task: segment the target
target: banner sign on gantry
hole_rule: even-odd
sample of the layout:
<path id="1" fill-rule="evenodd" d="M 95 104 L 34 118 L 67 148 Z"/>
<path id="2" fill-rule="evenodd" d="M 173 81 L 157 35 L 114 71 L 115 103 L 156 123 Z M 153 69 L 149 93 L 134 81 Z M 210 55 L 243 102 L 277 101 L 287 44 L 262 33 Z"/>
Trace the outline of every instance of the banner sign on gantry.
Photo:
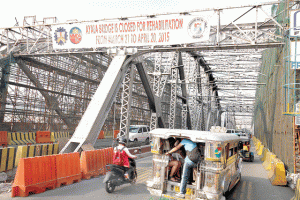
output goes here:
<path id="1" fill-rule="evenodd" d="M 113 47 L 132 47 L 145 46 L 168 45 L 185 44 L 205 41 L 209 39 L 210 26 L 207 19 L 201 16 L 183 16 L 169 16 L 150 18 L 139 20 L 124 20 L 106 21 L 86 23 L 79 23 L 58 25 L 52 26 L 53 49 L 59 49 L 84 48 Z"/>
<path id="2" fill-rule="evenodd" d="M 300 10 L 294 10 L 290 12 L 290 28 L 291 28 L 290 32 L 290 36 L 300 36 Z"/>

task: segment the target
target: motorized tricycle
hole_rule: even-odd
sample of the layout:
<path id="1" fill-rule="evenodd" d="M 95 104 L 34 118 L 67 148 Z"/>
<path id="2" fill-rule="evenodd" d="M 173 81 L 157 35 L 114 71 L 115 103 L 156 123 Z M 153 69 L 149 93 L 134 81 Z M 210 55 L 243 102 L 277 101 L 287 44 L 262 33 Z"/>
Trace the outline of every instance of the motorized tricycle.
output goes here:
<path id="1" fill-rule="evenodd" d="M 240 157 L 241 157 L 243 161 L 248 161 L 253 162 L 254 160 L 254 153 L 250 151 L 251 146 L 250 143 L 250 139 L 248 137 L 242 138 L 244 137 L 240 137 L 241 139 L 240 143 L 241 142 L 243 146 L 243 150 L 242 148 L 240 152 Z"/>

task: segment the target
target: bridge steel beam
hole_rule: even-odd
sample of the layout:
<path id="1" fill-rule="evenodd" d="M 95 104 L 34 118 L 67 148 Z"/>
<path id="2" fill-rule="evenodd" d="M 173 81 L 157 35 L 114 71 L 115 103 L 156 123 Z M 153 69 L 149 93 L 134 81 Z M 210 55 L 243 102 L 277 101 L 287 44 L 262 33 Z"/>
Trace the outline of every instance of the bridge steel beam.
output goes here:
<path id="1" fill-rule="evenodd" d="M 3 123 L 4 119 L 5 112 L 6 106 L 6 99 L 7 95 L 9 78 L 11 61 L 9 61 L 11 60 L 7 57 L 0 60 L 0 69 L 1 71 L 0 76 L 1 74 L 0 81 L 0 123 Z"/>
<path id="2" fill-rule="evenodd" d="M 159 128 L 163 128 L 165 127 L 164 122 L 162 118 L 161 103 L 160 97 L 157 97 L 154 93 L 150 84 L 150 83 L 149 79 L 141 62 L 137 62 L 139 63 L 136 63 L 136 67 L 140 76 L 141 80 L 148 98 L 149 105 L 150 109 L 153 113 L 156 113 L 157 123 L 159 124 L 157 124 Z"/>
<path id="3" fill-rule="evenodd" d="M 22 59 L 21 58 L 17 58 L 17 63 L 19 67 L 26 75 L 33 84 L 38 88 L 39 88 L 39 92 L 42 94 L 49 109 L 52 110 L 52 107 L 61 118 L 68 127 L 70 129 L 72 129 L 73 125 L 69 119 L 64 115 L 62 111 L 59 107 L 59 103 L 55 97 L 54 96 L 50 96 L 44 89 L 43 86 L 36 77 L 26 65 Z"/>
<path id="4" fill-rule="evenodd" d="M 187 105 L 185 106 L 187 107 L 183 106 L 187 109 L 183 112 L 186 112 L 186 115 L 184 114 L 183 120 L 186 120 L 186 127 L 182 127 L 183 129 L 188 128 L 186 129 L 190 130 L 192 129 L 190 115 L 189 109 L 189 105 L 187 104 L 187 100 L 185 99 L 188 99 L 187 85 L 185 83 L 185 78 L 184 65 L 183 65 L 181 52 L 179 52 L 178 59 L 178 67 L 179 77 L 181 81 L 181 87 L 183 99 L 182 100 L 183 105 Z"/>
<path id="5" fill-rule="evenodd" d="M 77 152 L 81 149 L 83 145 L 87 145 L 92 146 L 95 144 L 96 140 L 103 125 L 116 95 L 120 88 L 121 84 L 128 69 L 129 65 L 126 61 L 127 55 L 116 55 L 113 59 L 111 63 L 95 93 L 87 108 L 74 132 L 73 136 L 63 148 L 60 152 L 61 153 Z"/>
<path id="6" fill-rule="evenodd" d="M 39 61 L 34 59 L 35 58 L 23 57 L 24 56 L 20 57 L 23 61 L 30 62 L 30 65 L 33 67 L 37 67 L 43 69 L 43 70 L 52 72 L 53 71 L 58 72 L 56 73 L 62 76 L 69 76 L 73 79 L 84 82 L 85 81 L 87 81 L 91 83 L 91 84 L 95 84 L 97 85 L 101 82 L 94 80 L 90 79 L 86 77 L 81 76 L 65 70 L 55 67 L 45 63 Z"/>

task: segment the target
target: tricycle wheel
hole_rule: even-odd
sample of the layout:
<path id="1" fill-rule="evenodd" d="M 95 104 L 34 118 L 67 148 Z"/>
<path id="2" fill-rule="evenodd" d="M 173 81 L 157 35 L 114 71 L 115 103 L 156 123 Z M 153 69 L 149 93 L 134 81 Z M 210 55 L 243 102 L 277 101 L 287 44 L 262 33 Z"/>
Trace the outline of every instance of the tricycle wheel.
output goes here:
<path id="1" fill-rule="evenodd" d="M 251 155 L 250 158 L 250 162 L 253 162 L 254 160 L 254 155 Z"/>
<path id="2" fill-rule="evenodd" d="M 115 187 L 115 186 L 111 181 L 107 181 L 106 184 L 105 188 L 108 193 L 112 193 L 114 191 Z"/>

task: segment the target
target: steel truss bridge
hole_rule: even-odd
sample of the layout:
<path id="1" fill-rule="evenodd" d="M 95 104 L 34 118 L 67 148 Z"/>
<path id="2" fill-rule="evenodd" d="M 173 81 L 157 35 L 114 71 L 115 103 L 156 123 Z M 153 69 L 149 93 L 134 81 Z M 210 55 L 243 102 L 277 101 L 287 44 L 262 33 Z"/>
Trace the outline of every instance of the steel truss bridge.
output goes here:
<path id="1" fill-rule="evenodd" d="M 287 24 L 278 23 L 277 16 L 287 14 L 288 10 L 298 5 L 298 2 L 293 2 L 279 15 L 271 15 L 265 10 L 273 5 L 278 6 L 279 2 L 262 3 L 264 4 L 190 11 L 181 13 L 168 13 L 162 15 L 169 15 L 210 14 L 212 22 L 209 41 L 189 44 L 170 46 L 159 46 L 128 48 L 118 48 L 112 54 L 110 49 L 102 48 L 54 50 L 52 46 L 51 27 L 59 24 L 56 18 L 45 18 L 41 21 L 37 21 L 36 16 L 24 17 L 23 25 L 18 23 L 14 26 L 0 29 L 0 64 L 1 68 L 0 77 L 0 126 L 9 131 L 23 131 L 46 130 L 59 131 L 66 130 L 74 133 L 71 139 L 62 152 L 77 151 L 85 145 L 93 145 L 101 129 L 107 130 L 120 129 L 122 134 L 128 132 L 129 124 L 150 124 L 152 129 L 159 127 L 205 130 L 209 130 L 212 125 L 223 125 L 233 129 L 238 121 L 250 126 L 255 98 L 255 90 L 265 85 L 257 83 L 261 59 L 261 52 L 267 48 L 283 47 Z M 113 20 L 142 19 L 159 16 L 159 14 L 117 19 Z M 68 21 L 60 24 L 84 23 L 76 21 Z M 262 15 L 265 21 L 260 21 Z"/>

